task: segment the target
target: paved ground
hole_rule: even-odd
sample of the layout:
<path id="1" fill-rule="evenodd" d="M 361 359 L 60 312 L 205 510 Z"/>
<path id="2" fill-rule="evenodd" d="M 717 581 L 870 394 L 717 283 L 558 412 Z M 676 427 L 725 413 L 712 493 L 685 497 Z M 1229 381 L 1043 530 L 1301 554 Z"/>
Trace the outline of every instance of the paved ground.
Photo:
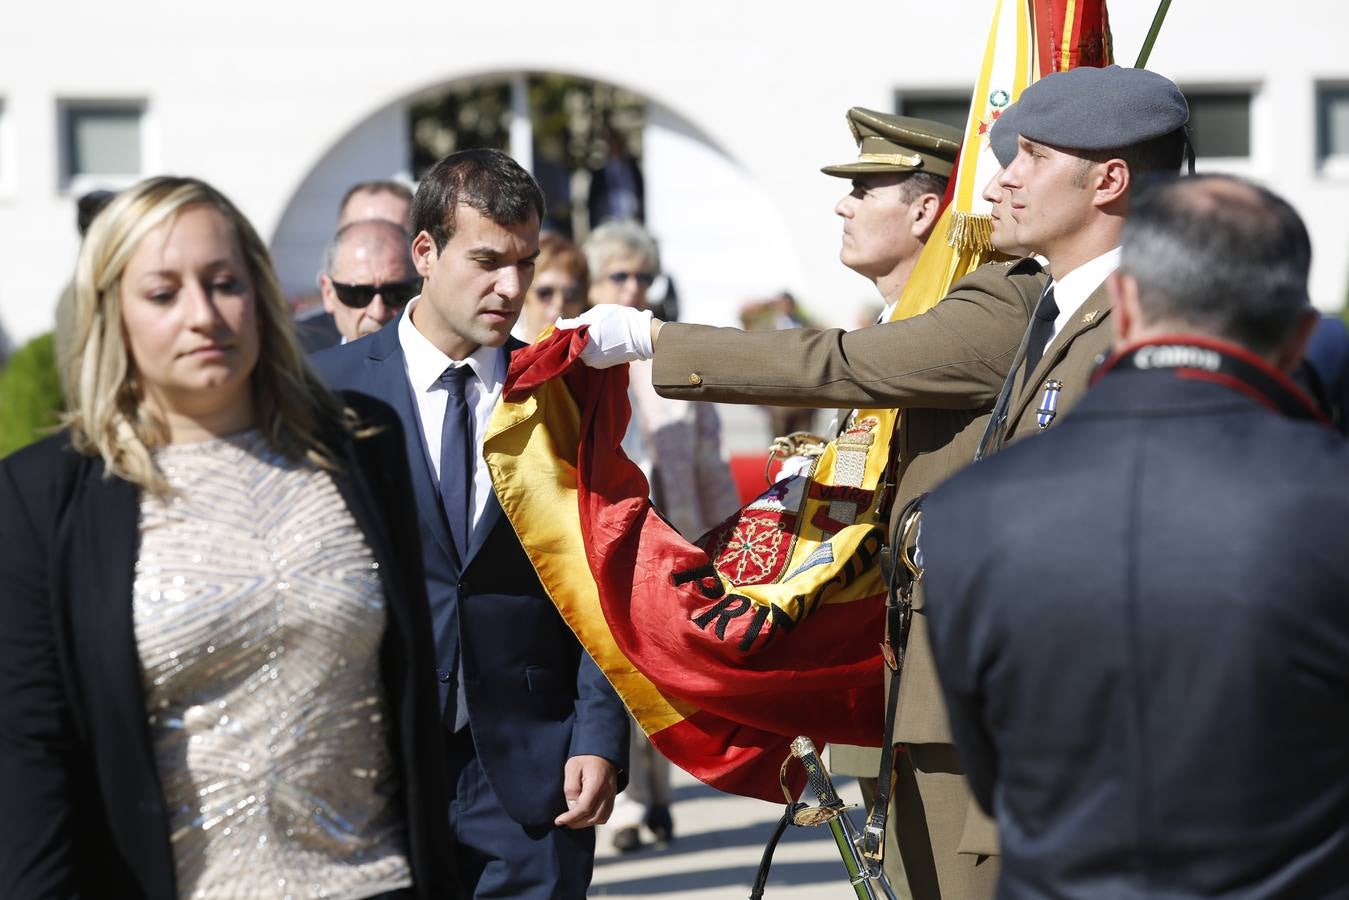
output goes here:
<path id="1" fill-rule="evenodd" d="M 632 854 L 620 855 L 611 847 L 612 835 L 607 827 L 599 829 L 596 866 L 589 897 L 616 900 L 641 900 L 664 897 L 686 900 L 747 900 L 762 852 L 782 812 L 783 805 L 720 794 L 675 768 L 673 813 L 676 839 L 668 849 L 647 848 Z M 856 900 L 847 881 L 839 854 L 826 826 L 811 828 L 790 827 L 777 848 L 764 900 Z M 840 795 L 850 802 L 861 802 L 854 780 L 839 782 Z M 853 822 L 860 825 L 862 813 L 853 809 Z"/>

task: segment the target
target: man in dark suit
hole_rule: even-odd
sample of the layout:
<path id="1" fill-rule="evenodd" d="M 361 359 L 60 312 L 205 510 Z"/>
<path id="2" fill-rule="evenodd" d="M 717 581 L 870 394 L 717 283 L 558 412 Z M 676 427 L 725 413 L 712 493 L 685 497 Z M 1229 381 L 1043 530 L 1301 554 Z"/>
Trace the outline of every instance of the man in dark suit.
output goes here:
<path id="1" fill-rule="evenodd" d="M 424 287 L 399 319 L 375 334 L 318 355 L 314 362 L 333 387 L 369 393 L 391 404 L 401 417 L 407 439 L 407 457 L 417 498 L 435 641 L 453 798 L 449 809 L 465 891 L 480 897 L 583 898 L 593 869 L 594 825 L 606 820 L 627 761 L 627 715 L 618 697 L 548 599 L 498 502 L 482 457 L 482 440 L 513 350 L 524 345 L 508 337 L 532 278 L 544 201 L 535 181 L 507 155 L 490 149 L 450 154 L 425 174 L 414 200 L 412 254 Z"/>
<path id="2" fill-rule="evenodd" d="M 930 634 L 957 744 L 975 796 L 997 819 L 1004 853 L 1000 897 L 1349 897 L 1349 449 L 1286 374 L 1293 369 L 1317 320 L 1307 297 L 1310 239 L 1293 209 L 1269 192 L 1235 178 L 1212 176 L 1172 181 L 1135 200 L 1124 234 L 1120 270 L 1110 278 L 1117 349 L 1071 416 L 1037 440 L 1020 443 L 955 477 L 928 499 L 921 535 Z"/>

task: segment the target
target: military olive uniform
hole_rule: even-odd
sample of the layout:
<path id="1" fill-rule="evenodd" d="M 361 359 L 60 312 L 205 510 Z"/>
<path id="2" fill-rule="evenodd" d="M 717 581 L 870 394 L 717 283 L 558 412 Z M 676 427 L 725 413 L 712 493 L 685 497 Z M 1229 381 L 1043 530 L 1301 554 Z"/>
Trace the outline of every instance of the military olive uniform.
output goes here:
<path id="1" fill-rule="evenodd" d="M 1047 278 L 1033 259 L 987 265 L 958 281 L 946 298 L 923 315 L 853 331 L 801 329 L 762 334 L 675 323 L 663 325 L 657 341 L 652 380 L 659 394 L 687 399 L 794 406 L 844 405 L 856 408 L 903 408 L 896 436 L 898 468 L 894 511 L 970 463 Z M 899 755 L 892 826 L 903 855 L 903 866 L 916 899 L 974 900 L 992 896 L 996 873 L 996 836 L 992 823 L 975 808 L 956 758 L 928 643 L 920 593 L 902 681 L 896 740 L 907 746 Z M 1054 360 L 1067 361 L 1068 341 L 1061 354 L 1052 344 L 1043 357 L 1051 371 Z"/>

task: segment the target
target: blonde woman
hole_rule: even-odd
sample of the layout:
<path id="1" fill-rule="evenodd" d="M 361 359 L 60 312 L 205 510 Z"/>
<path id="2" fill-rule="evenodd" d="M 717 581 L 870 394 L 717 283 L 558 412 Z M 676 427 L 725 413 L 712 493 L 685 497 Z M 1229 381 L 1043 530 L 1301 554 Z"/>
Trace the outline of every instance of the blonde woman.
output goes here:
<path id="1" fill-rule="evenodd" d="M 74 389 L 67 429 L 0 462 L 0 837 L 0 879 L 6 897 L 455 897 L 449 865 L 446 801 L 430 633 L 406 463 L 395 421 L 367 402 L 353 411 L 324 389 L 302 360 L 267 253 L 254 229 L 225 197 L 201 181 L 161 176 L 124 191 L 97 217 L 84 241 L 76 273 L 77 333 L 69 373 Z"/>

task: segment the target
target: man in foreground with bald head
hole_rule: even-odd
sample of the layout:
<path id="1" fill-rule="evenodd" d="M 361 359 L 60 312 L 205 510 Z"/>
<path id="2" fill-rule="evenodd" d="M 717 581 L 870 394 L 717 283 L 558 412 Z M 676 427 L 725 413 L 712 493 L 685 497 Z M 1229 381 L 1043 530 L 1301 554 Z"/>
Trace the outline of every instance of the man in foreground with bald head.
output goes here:
<path id="1" fill-rule="evenodd" d="M 953 478 L 927 498 L 921 539 L 930 636 L 961 759 L 977 801 L 998 820 L 1003 856 L 999 898 L 1344 897 L 1349 883 L 1349 564 L 1349 448 L 1289 377 L 1318 318 L 1306 293 L 1311 247 L 1305 226 L 1285 200 L 1231 176 L 1203 176 L 1157 186 L 1132 202 L 1118 270 L 1108 277 L 1116 348 L 1070 416 L 1035 440 L 1019 442 Z"/>
<path id="2" fill-rule="evenodd" d="M 402 227 L 389 221 L 370 219 L 343 225 L 336 233 L 325 251 L 323 273 L 320 277 L 320 288 L 324 309 L 331 315 L 344 344 L 375 332 L 394 319 L 420 290 L 420 284 L 410 252 L 409 236 Z"/>

